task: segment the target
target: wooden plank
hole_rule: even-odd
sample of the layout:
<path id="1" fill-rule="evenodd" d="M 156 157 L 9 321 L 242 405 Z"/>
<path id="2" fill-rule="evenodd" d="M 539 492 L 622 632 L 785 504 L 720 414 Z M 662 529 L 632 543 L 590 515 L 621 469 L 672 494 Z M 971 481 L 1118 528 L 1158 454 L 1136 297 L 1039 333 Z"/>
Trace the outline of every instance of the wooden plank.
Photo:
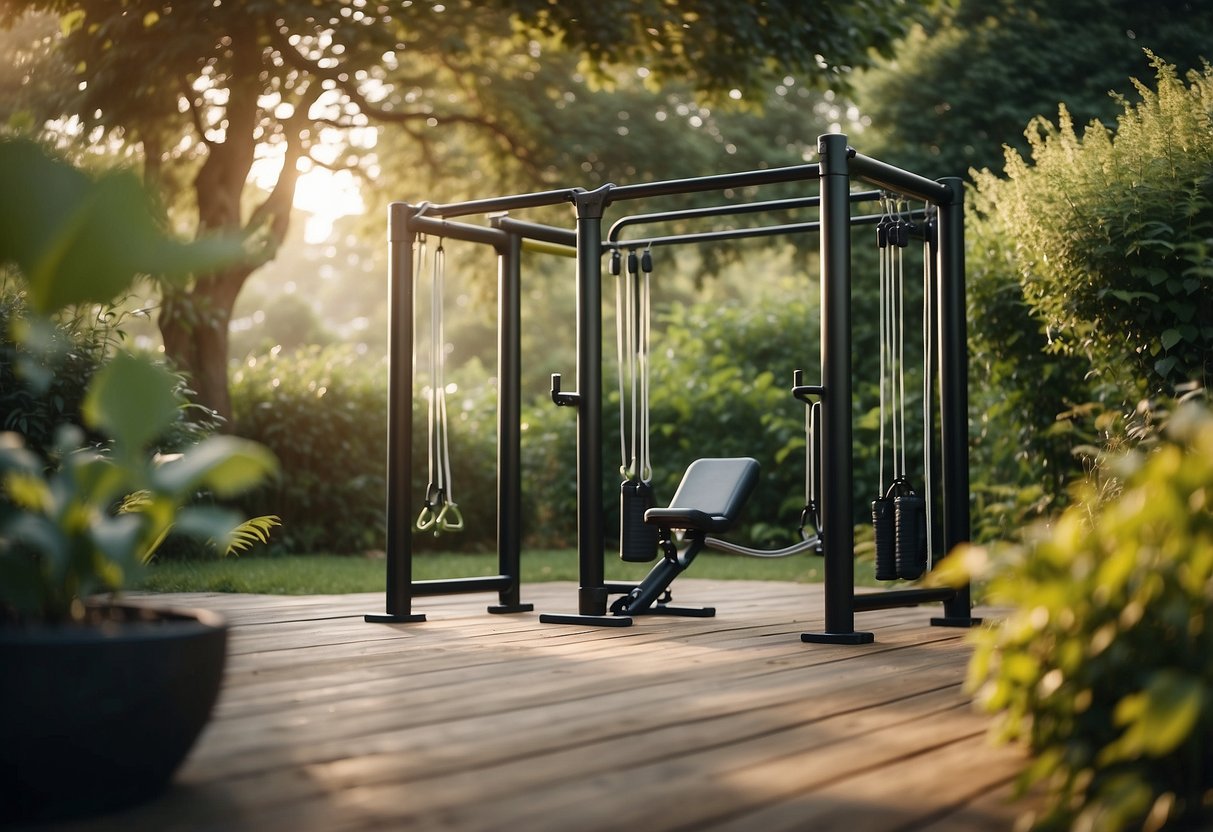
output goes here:
<path id="1" fill-rule="evenodd" d="M 491 616 L 483 611 L 493 594 L 418 599 L 415 609 L 435 615 L 422 625 L 367 625 L 361 615 L 383 601 L 380 595 L 279 598 L 266 596 L 172 595 L 157 600 L 220 609 L 233 624 L 228 675 L 215 718 L 166 797 L 112 818 L 70 826 L 83 830 L 144 828 L 265 830 L 461 829 L 615 829 L 621 824 L 652 830 L 703 828 L 796 829 L 846 818 L 845 828 L 907 828 L 937 822 L 956 832 L 1013 816 L 994 799 L 1016 763 L 1014 755 L 980 746 L 985 719 L 970 710 L 961 687 L 969 652 L 962 631 L 928 627 L 929 609 L 896 609 L 863 614 L 856 625 L 878 633 L 874 646 L 802 645 L 798 634 L 821 626 L 821 586 L 683 580 L 678 602 L 716 604 L 717 619 L 643 617 L 627 629 L 539 624 L 535 615 Z M 544 585 L 523 592 L 538 608 L 559 609 L 577 594 L 572 584 Z M 887 771 L 914 793 L 902 801 L 882 778 Z M 975 758 L 983 762 L 980 776 L 968 774 Z"/>

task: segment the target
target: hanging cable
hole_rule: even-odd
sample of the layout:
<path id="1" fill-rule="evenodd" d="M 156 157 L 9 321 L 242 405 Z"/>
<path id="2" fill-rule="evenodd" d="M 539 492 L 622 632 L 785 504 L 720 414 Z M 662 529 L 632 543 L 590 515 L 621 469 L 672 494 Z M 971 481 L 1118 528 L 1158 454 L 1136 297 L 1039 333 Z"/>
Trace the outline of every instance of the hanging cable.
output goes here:
<path id="1" fill-rule="evenodd" d="M 890 417 L 894 410 L 892 378 L 893 374 L 892 289 L 891 282 L 893 267 L 892 251 L 894 239 L 891 199 L 886 195 L 881 198 L 882 217 L 877 226 L 879 298 L 878 331 L 880 420 L 879 429 L 879 479 L 877 496 L 871 504 L 875 554 L 875 578 L 883 581 L 896 579 L 895 524 L 893 493 L 897 484 L 896 427 Z M 892 480 L 886 488 L 886 457 L 889 453 L 892 444 Z"/>
<path id="2" fill-rule="evenodd" d="M 638 347 L 637 353 L 640 395 L 639 410 L 639 431 L 637 435 L 639 466 L 639 476 L 642 482 L 649 483 L 652 479 L 652 470 L 650 452 L 650 363 L 649 359 L 651 324 L 651 282 L 652 264 L 651 247 L 646 247 L 641 257 L 641 275 L 639 279 L 639 330 L 637 338 Z"/>
<path id="3" fill-rule="evenodd" d="M 649 445 L 649 362 L 650 302 L 652 264 L 651 252 L 647 249 L 640 256 L 634 249 L 627 252 L 626 267 L 617 271 L 616 260 L 612 258 L 612 271 L 618 275 L 616 303 L 617 346 L 619 374 L 621 455 L 620 520 L 620 558 L 626 561 L 645 562 L 656 559 L 659 549 L 659 528 L 644 522 L 644 512 L 656 505 L 651 484 L 652 472 Z"/>

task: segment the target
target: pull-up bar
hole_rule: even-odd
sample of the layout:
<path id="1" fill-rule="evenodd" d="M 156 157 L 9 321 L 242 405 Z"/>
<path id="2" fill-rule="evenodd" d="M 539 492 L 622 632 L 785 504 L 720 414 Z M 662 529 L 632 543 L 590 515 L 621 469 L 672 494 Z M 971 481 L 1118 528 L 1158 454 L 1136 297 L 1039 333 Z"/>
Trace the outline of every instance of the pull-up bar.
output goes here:
<path id="1" fill-rule="evenodd" d="M 820 196 L 714 206 L 634 215 L 622 218 L 612 225 L 607 236 L 608 241 L 617 241 L 622 230 L 630 225 L 645 224 L 699 218 L 737 215 L 803 208 L 812 208 L 820 206 Z M 851 198 L 852 202 L 874 201 L 880 197 L 881 191 L 853 192 Z"/>
<path id="2" fill-rule="evenodd" d="M 784 235 L 790 235 L 820 230 L 821 225 L 820 221 L 808 221 L 808 222 L 759 227 L 688 233 L 658 237 L 645 238 L 607 243 L 608 247 L 616 249 L 629 248 L 655 247 L 688 243 L 700 243 Z M 861 226 L 877 224 L 887 216 L 883 214 L 869 214 L 851 218 L 850 226 Z M 925 217 L 925 213 L 922 209 L 902 214 L 903 217 L 910 219 L 921 219 Z"/>

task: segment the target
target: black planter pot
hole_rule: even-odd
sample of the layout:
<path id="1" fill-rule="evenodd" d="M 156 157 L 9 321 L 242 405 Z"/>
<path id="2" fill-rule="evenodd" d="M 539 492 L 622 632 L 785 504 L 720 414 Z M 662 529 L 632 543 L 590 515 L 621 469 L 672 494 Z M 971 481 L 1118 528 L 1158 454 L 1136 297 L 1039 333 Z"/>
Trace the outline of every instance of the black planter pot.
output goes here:
<path id="1" fill-rule="evenodd" d="M 226 655 L 227 628 L 221 616 L 202 610 L 158 610 L 134 606 L 103 607 L 107 620 L 93 626 L 0 629 L 0 821 L 61 819 L 116 810 L 147 799 L 162 791 L 202 730 L 218 694 Z"/>

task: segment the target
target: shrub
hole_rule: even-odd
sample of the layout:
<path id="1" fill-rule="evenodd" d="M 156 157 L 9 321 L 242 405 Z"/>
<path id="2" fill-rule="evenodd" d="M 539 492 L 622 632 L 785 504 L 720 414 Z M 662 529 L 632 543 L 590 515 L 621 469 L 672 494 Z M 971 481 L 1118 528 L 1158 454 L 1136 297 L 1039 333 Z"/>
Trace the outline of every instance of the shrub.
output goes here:
<path id="1" fill-rule="evenodd" d="M 86 430 L 80 409 L 90 381 L 124 343 L 123 314 L 115 305 L 83 305 L 60 312 L 56 317 L 43 319 L 27 314 L 25 293 L 14 284 L 0 283 L 0 429 L 22 433 L 25 447 L 45 460 L 53 454 L 58 428 L 66 423 L 81 429 L 95 445 L 105 441 L 100 435 Z M 214 414 L 194 404 L 182 412 L 156 444 L 159 451 L 178 452 L 213 433 L 218 424 Z M 189 393 L 184 377 L 173 375 L 175 394 L 183 399 Z M 17 337 L 22 327 L 36 329 L 25 337 Z"/>
<path id="2" fill-rule="evenodd" d="M 1171 396 L 1191 378 L 1203 385 L 1213 364 L 1213 247 L 1213 121 L 1213 70 L 1189 74 L 1186 87 L 1170 66 L 1156 60 L 1157 92 L 1137 82 L 1140 103 L 1121 100 L 1122 112 L 1115 132 L 1093 122 L 1079 138 L 1064 106 L 1057 126 L 1041 118 L 1029 126 L 1031 161 L 1008 149 L 1004 178 L 985 171 L 977 175 L 967 230 L 973 411 L 975 415 L 973 491 L 978 501 L 976 538 L 1005 536 L 1031 517 L 1041 517 L 1067 504 L 1069 482 L 1092 473 L 1101 446 L 1132 440 L 1133 409 L 1143 397 Z"/>
<path id="3" fill-rule="evenodd" d="M 234 432 L 269 447 L 280 459 L 281 474 L 275 482 L 244 498 L 241 506 L 253 515 L 272 514 L 282 518 L 279 546 L 293 552 L 361 552 L 385 546 L 387 383 L 386 361 L 367 358 L 353 346 L 310 347 L 292 353 L 276 349 L 265 355 L 249 357 L 232 375 Z M 483 548 L 493 545 L 495 530 L 495 389 L 489 385 L 461 385 L 459 397 L 451 396 L 451 448 L 455 494 L 468 524 L 464 533 L 443 536 L 440 541 L 419 533 L 414 539 L 417 548 Z M 413 501 L 419 509 L 427 485 L 425 400 L 419 395 L 413 400 L 414 438 Z M 456 376 L 475 375 L 477 368 L 463 368 Z"/>
<path id="4" fill-rule="evenodd" d="M 989 602 L 1013 608 L 1001 625 L 980 632 L 969 676 L 983 706 L 1000 714 L 998 735 L 1025 743 L 1033 759 L 1020 778 L 1023 788 L 1036 784 L 1045 791 L 1045 811 L 1037 820 L 1037 828 L 1114 830 L 1191 820 L 1207 809 L 1213 796 L 1213 441 L 1213 416 L 1203 406 L 1185 405 L 1172 419 L 1164 440 L 1151 453 L 1130 453 L 1118 466 L 1124 489 L 1110 500 L 1091 499 L 1064 512 L 1050 528 L 1040 528 L 1025 545 L 1000 549 L 988 591 Z"/>
<path id="5" fill-rule="evenodd" d="M 1080 140 L 1063 106 L 1057 126 L 1040 118 L 1029 126 L 1032 165 L 1012 150 L 1007 153 L 1005 180 L 986 172 L 977 175 L 976 211 L 994 220 L 991 230 L 1013 254 L 1012 262 L 1030 310 L 1045 326 L 1051 348 L 1085 357 L 1091 373 L 1115 387 L 1114 406 L 1136 402 L 1142 395 L 1173 394 L 1177 386 L 1192 379 L 1204 384 L 1213 368 L 1213 145 L 1213 67 L 1189 74 L 1187 87 L 1178 78 L 1174 68 L 1156 59 L 1157 92 L 1136 81 L 1140 103 L 1124 102 L 1115 132 L 1092 122 Z"/>

